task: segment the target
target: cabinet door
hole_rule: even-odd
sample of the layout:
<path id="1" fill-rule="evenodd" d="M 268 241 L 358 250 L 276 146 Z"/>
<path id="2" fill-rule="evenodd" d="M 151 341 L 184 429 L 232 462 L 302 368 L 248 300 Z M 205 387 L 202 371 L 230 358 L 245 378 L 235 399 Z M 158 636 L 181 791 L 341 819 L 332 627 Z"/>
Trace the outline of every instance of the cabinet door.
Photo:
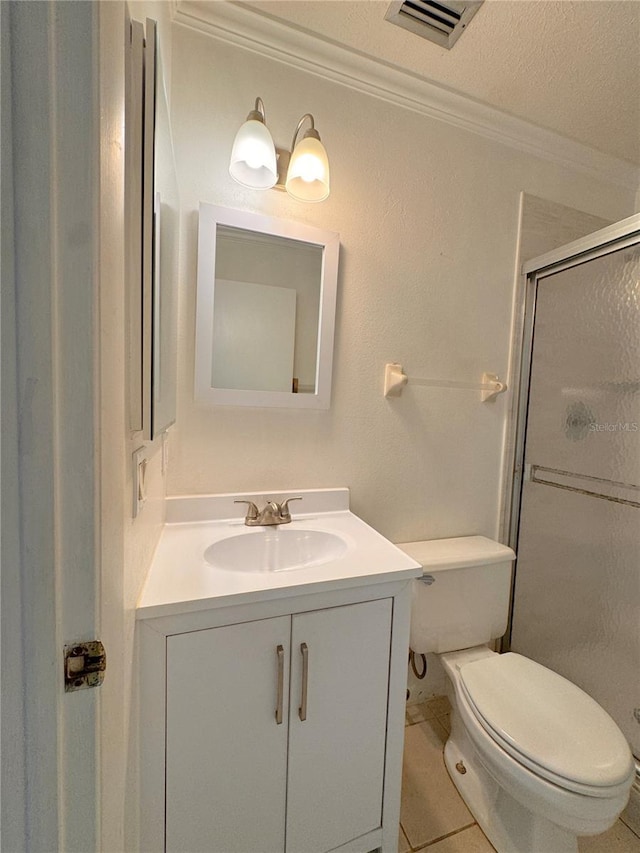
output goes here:
<path id="1" fill-rule="evenodd" d="M 288 616 L 167 637 L 166 823 L 166 853 L 282 853 L 284 846 L 286 789 L 290 617 Z M 282 723 L 275 720 L 279 695 L 283 697 Z"/>
<path id="2" fill-rule="evenodd" d="M 386 599 L 293 616 L 286 851 L 290 853 L 324 853 L 381 825 L 385 751 L 392 600 Z M 308 650 L 306 719 L 300 720 L 304 683 L 302 644 Z"/>

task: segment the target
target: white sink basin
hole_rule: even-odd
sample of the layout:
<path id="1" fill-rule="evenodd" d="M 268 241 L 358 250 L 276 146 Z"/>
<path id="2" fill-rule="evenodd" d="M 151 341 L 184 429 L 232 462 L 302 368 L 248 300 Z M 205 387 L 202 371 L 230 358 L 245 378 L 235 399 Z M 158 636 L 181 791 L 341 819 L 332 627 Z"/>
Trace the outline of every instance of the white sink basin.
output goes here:
<path id="1" fill-rule="evenodd" d="M 338 559 L 345 555 L 348 549 L 347 541 L 335 534 L 317 530 L 268 527 L 222 539 L 209 546 L 204 553 L 205 560 L 216 569 L 250 572 L 280 572 L 315 566 Z"/>
<path id="2" fill-rule="evenodd" d="M 347 488 L 299 491 L 179 497 L 167 499 L 167 517 L 137 609 L 137 619 L 145 619 L 207 610 L 220 606 L 250 604 L 313 592 L 329 592 L 395 580 L 406 583 L 422 574 L 422 566 L 349 511 Z M 291 523 L 275 528 L 245 526 L 233 499 L 248 499 L 262 506 L 267 499 L 280 503 L 292 494 L 304 496 L 304 513 L 297 514 Z"/>

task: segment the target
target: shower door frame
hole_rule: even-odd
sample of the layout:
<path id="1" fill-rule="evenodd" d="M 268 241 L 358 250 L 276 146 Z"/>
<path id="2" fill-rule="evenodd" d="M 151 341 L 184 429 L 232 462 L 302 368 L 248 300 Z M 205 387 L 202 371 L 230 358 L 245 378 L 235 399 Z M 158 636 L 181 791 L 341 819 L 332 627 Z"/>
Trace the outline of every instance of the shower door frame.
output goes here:
<path id="1" fill-rule="evenodd" d="M 504 501 L 508 506 L 505 532 L 509 546 L 518 554 L 518 545 L 521 502 L 525 471 L 524 457 L 526 440 L 538 281 L 542 278 L 585 263 L 627 247 L 640 244 L 640 213 L 523 263 L 521 270 L 521 280 L 525 279 L 524 307 L 521 318 L 517 322 L 520 344 L 517 339 L 514 347 L 517 360 L 515 373 L 519 373 L 517 386 L 514 382 L 515 398 L 512 414 L 511 434 L 512 440 L 511 459 L 507 460 L 509 473 Z M 501 642 L 501 651 L 509 651 L 511 644 L 517 562 L 517 555 L 511 583 L 509 616 L 507 630 Z"/>

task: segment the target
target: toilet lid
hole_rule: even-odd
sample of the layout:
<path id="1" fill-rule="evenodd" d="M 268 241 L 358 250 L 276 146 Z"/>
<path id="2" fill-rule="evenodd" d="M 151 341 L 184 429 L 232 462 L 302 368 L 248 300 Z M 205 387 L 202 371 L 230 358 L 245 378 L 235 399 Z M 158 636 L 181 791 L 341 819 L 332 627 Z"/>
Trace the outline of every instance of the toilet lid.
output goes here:
<path id="1" fill-rule="evenodd" d="M 565 678 L 525 657 L 511 653 L 484 658 L 461 665 L 460 676 L 464 691 L 479 721 L 497 735 L 496 739 L 509 753 L 552 781 L 567 782 L 566 787 L 585 786 L 599 788 L 618 785 L 627 779 L 632 768 L 630 750 L 624 737 L 610 716 L 587 694 Z"/>

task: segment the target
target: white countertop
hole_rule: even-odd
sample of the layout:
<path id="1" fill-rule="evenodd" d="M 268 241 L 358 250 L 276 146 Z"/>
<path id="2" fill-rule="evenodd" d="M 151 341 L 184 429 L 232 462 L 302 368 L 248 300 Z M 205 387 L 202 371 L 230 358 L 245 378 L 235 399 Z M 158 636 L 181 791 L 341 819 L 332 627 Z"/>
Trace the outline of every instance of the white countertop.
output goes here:
<path id="1" fill-rule="evenodd" d="M 348 510 L 348 489 L 318 490 L 262 493 L 258 495 L 244 494 L 169 499 L 167 517 L 137 609 L 137 619 L 172 615 L 237 604 L 253 603 L 271 599 L 412 578 L 422 575 L 422 566 Z M 344 556 L 319 565 L 281 571 L 251 572 L 213 568 L 204 558 L 204 551 L 215 542 L 227 537 L 254 533 L 261 528 L 244 526 L 244 516 L 220 517 L 229 512 L 237 512 L 232 499 L 248 498 L 257 502 L 268 499 L 280 500 L 295 494 L 302 494 L 307 513 L 294 511 L 303 504 L 292 504 L 293 522 L 283 526 L 289 529 L 310 529 L 333 533 L 343 538 L 349 546 Z"/>

